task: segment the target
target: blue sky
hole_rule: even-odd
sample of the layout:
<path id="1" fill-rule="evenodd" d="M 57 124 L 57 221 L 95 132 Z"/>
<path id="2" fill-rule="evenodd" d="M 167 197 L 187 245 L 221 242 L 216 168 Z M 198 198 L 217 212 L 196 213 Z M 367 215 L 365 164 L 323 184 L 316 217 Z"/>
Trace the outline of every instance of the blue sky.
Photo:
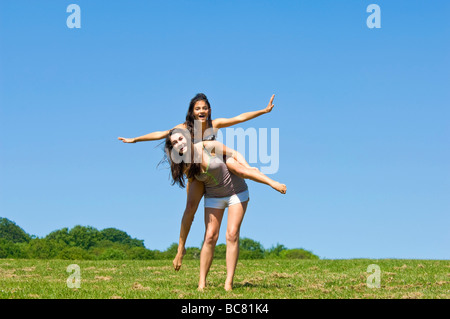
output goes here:
<path id="1" fill-rule="evenodd" d="M 419 258 L 448 259 L 450 255 L 450 120 L 450 84 L 449 3 L 445 1 L 170 1 L 15 1 L 0 2 L 0 216 L 14 221 L 27 232 L 41 237 L 59 228 L 87 225 L 101 229 L 114 226 L 143 241 L 148 248 L 163 250 L 178 239 L 180 222 L 185 203 L 185 190 L 170 185 L 168 170 L 157 166 L 163 155 L 157 141 L 123 145 L 116 137 L 135 137 L 157 130 L 164 130 L 183 122 L 190 99 L 198 92 L 206 93 L 211 103 L 213 117 L 230 117 L 265 107 L 271 95 L 276 94 L 274 111 L 238 127 L 279 128 L 280 169 L 269 177 L 287 184 L 287 195 L 281 195 L 264 185 L 248 181 L 251 198 L 240 236 L 258 240 L 266 249 L 279 243 L 289 248 L 305 248 L 324 258 Z M 202 201 L 186 245 L 200 247 L 204 230 Z M 81 29 L 68 29 L 66 7 L 73 2 L 81 7 Z M 381 29 L 368 29 L 366 7 L 373 2 L 381 7 Z M 224 243 L 225 218 L 218 243 Z"/>

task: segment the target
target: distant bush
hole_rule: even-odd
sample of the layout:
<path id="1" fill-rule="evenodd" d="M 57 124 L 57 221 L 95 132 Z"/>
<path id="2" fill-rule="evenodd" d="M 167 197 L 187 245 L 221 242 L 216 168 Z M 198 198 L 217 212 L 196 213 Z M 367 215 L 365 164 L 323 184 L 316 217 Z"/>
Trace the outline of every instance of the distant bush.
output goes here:
<path id="1" fill-rule="evenodd" d="M 27 258 L 36 259 L 55 259 L 58 255 L 66 246 L 60 242 L 49 240 L 44 238 L 44 239 L 37 238 L 30 241 L 24 248 Z"/>
<path id="2" fill-rule="evenodd" d="M 239 243 L 240 252 L 239 253 L 239 258 L 242 259 L 261 259 L 265 257 L 265 251 L 262 245 L 258 242 L 254 240 L 247 238 L 240 238 Z"/>
<path id="3" fill-rule="evenodd" d="M 24 245 L 26 244 L 19 243 L 15 243 L 11 241 L 9 241 L 3 238 L 0 238 L 0 258 L 27 258 L 27 256 L 24 250 Z"/>
<path id="4" fill-rule="evenodd" d="M 89 252 L 79 247 L 65 247 L 60 251 L 56 257 L 57 259 L 72 260 L 89 260 L 94 259 L 93 255 L 89 254 Z"/>
<path id="5" fill-rule="evenodd" d="M 5 218 L 0 218 L 0 238 L 5 239 L 14 243 L 19 243 L 28 242 L 31 240 L 31 236 L 26 233 L 23 229 L 18 226 L 13 222 Z"/>
<path id="6" fill-rule="evenodd" d="M 268 258 L 293 259 L 319 259 L 319 257 L 315 255 L 311 252 L 300 248 L 292 249 L 288 249 L 283 245 L 277 244 L 277 246 L 275 246 L 266 251 L 266 257 Z"/>
<path id="7" fill-rule="evenodd" d="M 224 244 L 219 244 L 215 246 L 214 257 L 216 259 L 225 259 L 226 257 L 226 245 Z"/>
<path id="8" fill-rule="evenodd" d="M 113 248 L 108 248 L 100 255 L 98 259 L 101 260 L 122 260 L 127 259 L 127 256 L 125 252 L 121 250 Z"/>
<path id="9" fill-rule="evenodd" d="M 277 244 L 277 246 L 273 246 L 269 249 L 266 252 L 266 257 L 271 258 L 280 258 L 280 255 L 282 251 L 287 250 L 287 249 L 284 245 L 278 244 Z"/>
<path id="10" fill-rule="evenodd" d="M 140 247 L 144 248 L 145 247 L 143 241 L 144 240 L 140 240 L 133 238 L 131 238 L 126 232 L 113 228 L 106 228 L 108 229 L 104 229 L 99 233 L 101 234 L 103 239 L 111 241 L 111 242 L 123 244 L 130 247 Z"/>
<path id="11" fill-rule="evenodd" d="M 155 251 L 150 250 L 145 248 L 146 247 L 133 247 L 127 251 L 127 253 L 128 259 L 137 260 L 144 260 L 157 259 Z"/>
<path id="12" fill-rule="evenodd" d="M 133 238 L 123 231 L 113 228 L 108 228 L 100 230 L 90 226 L 76 226 L 71 229 L 65 228 L 53 231 L 43 238 L 31 236 L 13 222 L 5 218 L 0 218 L 0 258 L 52 259 L 77 260 L 116 260 L 135 259 L 139 260 L 160 259 L 173 259 L 178 252 L 178 243 L 173 243 L 164 251 L 146 249 L 143 240 Z M 240 238 L 239 245 L 239 259 L 248 259 L 276 258 L 291 259 L 319 259 L 319 257 L 304 249 L 288 249 L 280 244 L 267 250 L 257 241 L 247 238 Z M 199 260 L 201 248 L 193 247 L 188 247 L 184 259 Z M 226 244 L 220 244 L 215 247 L 214 259 L 226 259 Z"/>
<path id="13" fill-rule="evenodd" d="M 195 247 L 190 247 L 186 249 L 186 254 L 184 258 L 190 260 L 199 260 L 200 258 L 200 254 L 201 250 L 199 248 Z"/>
<path id="14" fill-rule="evenodd" d="M 319 257 L 315 255 L 311 252 L 303 249 L 288 249 L 281 252 L 280 253 L 280 257 L 284 259 L 319 259 Z"/>

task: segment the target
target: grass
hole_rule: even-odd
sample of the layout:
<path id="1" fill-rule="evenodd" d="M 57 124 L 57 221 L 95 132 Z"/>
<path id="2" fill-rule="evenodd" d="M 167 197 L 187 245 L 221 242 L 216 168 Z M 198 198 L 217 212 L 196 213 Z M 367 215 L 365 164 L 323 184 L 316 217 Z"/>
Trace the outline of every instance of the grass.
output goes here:
<path id="1" fill-rule="evenodd" d="M 208 287 L 202 292 L 197 291 L 199 260 L 185 260 L 179 273 L 174 271 L 170 260 L 161 260 L 139 261 L 134 260 L 116 261 L 23 260 L 0 259 L 0 299 L 31 299 L 35 298 L 50 299 L 108 299 L 112 298 L 137 299 L 269 299 L 320 299 L 324 298 L 343 299 L 363 298 L 370 299 L 399 299 L 403 298 L 450 299 L 450 260 L 408 260 L 388 259 L 378 260 L 362 259 L 340 260 L 244 260 L 239 261 L 236 273 L 233 292 L 225 292 L 223 286 L 226 275 L 225 260 L 214 260 L 208 279 Z M 70 264 L 76 264 L 80 266 L 81 282 L 80 288 L 68 288 L 66 282 L 70 275 L 66 270 Z M 377 264 L 381 269 L 380 288 L 367 288 L 367 279 L 372 273 L 365 272 L 370 264 Z"/>

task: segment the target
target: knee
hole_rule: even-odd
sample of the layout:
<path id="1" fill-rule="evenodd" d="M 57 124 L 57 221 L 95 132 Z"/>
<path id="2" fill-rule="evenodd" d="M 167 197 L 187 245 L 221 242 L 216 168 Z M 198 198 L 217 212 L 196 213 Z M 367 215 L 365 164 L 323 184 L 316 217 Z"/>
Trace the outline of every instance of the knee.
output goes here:
<path id="1" fill-rule="evenodd" d="M 231 230 L 227 230 L 226 235 L 226 241 L 230 243 L 237 243 L 239 239 L 239 231 L 236 229 L 229 229 Z"/>
<path id="2" fill-rule="evenodd" d="M 206 245 L 215 245 L 218 239 L 219 235 L 218 231 L 213 230 L 209 230 L 205 233 L 205 237 L 204 242 Z"/>
<path id="3" fill-rule="evenodd" d="M 242 178 L 247 179 L 249 178 L 248 173 L 246 169 L 241 165 L 233 165 L 233 166 L 230 170 L 233 174 Z"/>

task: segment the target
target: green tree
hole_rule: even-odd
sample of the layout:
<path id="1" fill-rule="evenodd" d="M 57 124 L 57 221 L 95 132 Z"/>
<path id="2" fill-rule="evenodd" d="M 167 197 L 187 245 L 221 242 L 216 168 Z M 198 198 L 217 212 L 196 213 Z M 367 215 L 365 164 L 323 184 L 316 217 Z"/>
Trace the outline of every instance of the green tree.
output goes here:
<path id="1" fill-rule="evenodd" d="M 31 240 L 25 248 L 26 252 L 27 258 L 48 259 L 52 259 L 56 257 L 62 249 L 68 246 L 51 240 L 37 238 L 32 240 Z"/>
<path id="2" fill-rule="evenodd" d="M 61 228 L 63 229 L 53 231 L 45 237 L 45 239 L 54 241 L 59 243 L 62 244 L 74 246 L 75 244 L 70 234 L 69 233 L 69 229 L 67 228 Z"/>
<path id="3" fill-rule="evenodd" d="M 60 259 L 69 260 L 89 260 L 94 259 L 93 255 L 89 254 L 89 252 L 79 247 L 73 247 L 67 246 L 61 250 L 57 255 L 56 258 Z"/>
<path id="4" fill-rule="evenodd" d="M 260 259 L 265 257 L 265 251 L 263 246 L 258 242 L 254 240 L 247 238 L 242 238 L 239 240 L 240 246 L 239 244 L 240 250 L 240 258 L 243 259 Z"/>
<path id="5" fill-rule="evenodd" d="M 287 250 L 287 249 L 284 245 L 277 243 L 277 245 L 272 247 L 266 251 L 266 256 L 269 258 L 279 258 L 282 251 Z"/>
<path id="6" fill-rule="evenodd" d="M 319 257 L 311 252 L 303 249 L 287 249 L 289 250 L 284 250 L 280 253 L 280 257 L 282 258 L 289 259 L 311 259 L 316 260 L 314 259 L 319 259 Z"/>
<path id="7" fill-rule="evenodd" d="M 115 242 L 127 245 L 131 247 L 144 247 L 143 240 L 139 240 L 134 238 L 131 238 L 126 232 L 113 228 L 108 228 L 104 229 L 100 232 L 104 239 L 112 241 L 110 242 Z"/>
<path id="8" fill-rule="evenodd" d="M 214 258 L 217 259 L 225 259 L 226 257 L 226 244 L 218 244 L 220 245 L 216 245 L 214 253 Z"/>
<path id="9" fill-rule="evenodd" d="M 147 260 L 156 259 L 155 252 L 151 250 L 147 249 L 143 247 L 133 247 L 127 252 L 128 258 L 136 260 Z"/>
<path id="10" fill-rule="evenodd" d="M 164 259 L 170 259 L 175 257 L 178 251 L 178 245 L 177 243 L 173 243 L 167 248 L 168 249 L 161 254 L 164 256 L 160 256 Z"/>
<path id="11" fill-rule="evenodd" d="M 11 241 L 7 240 L 3 238 L 0 238 L 0 258 L 27 258 L 26 253 L 24 247 L 27 243 L 15 243 Z"/>
<path id="12" fill-rule="evenodd" d="M 17 243 L 28 242 L 31 240 L 31 236 L 26 233 L 23 229 L 18 226 L 12 221 L 6 218 L 0 218 L 0 238 L 3 238 L 14 243 Z"/>
<path id="13" fill-rule="evenodd" d="M 101 233 L 96 228 L 89 226 L 82 226 L 78 225 L 69 230 L 70 245 L 73 246 L 79 247 L 84 249 L 88 249 L 93 246 L 102 239 Z"/>
<path id="14" fill-rule="evenodd" d="M 99 257 L 100 260 L 122 260 L 127 259 L 127 256 L 125 252 L 121 250 L 114 248 L 109 248 L 105 250 Z"/>
<path id="15" fill-rule="evenodd" d="M 190 260 L 199 260 L 200 256 L 200 254 L 201 250 L 199 248 L 195 247 L 188 247 L 186 250 L 186 254 L 184 258 Z"/>

